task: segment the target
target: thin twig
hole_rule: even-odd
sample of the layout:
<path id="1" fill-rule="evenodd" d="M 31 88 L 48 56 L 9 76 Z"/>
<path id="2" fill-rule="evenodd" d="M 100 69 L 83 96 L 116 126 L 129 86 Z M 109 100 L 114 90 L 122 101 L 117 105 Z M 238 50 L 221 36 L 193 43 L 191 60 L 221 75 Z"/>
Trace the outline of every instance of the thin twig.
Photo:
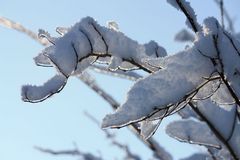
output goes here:
<path id="1" fill-rule="evenodd" d="M 141 141 L 153 151 L 157 158 L 159 158 L 163 160 L 167 160 L 172 159 L 171 155 L 160 146 L 154 138 L 150 138 L 147 140 L 143 140 L 140 135 L 140 131 L 137 124 L 133 123 L 134 124 L 129 125 L 130 130 L 135 134 L 137 138 Z M 96 84 L 94 80 L 92 80 L 85 76 L 83 76 L 84 74 L 81 75 L 77 77 L 79 78 L 88 86 L 100 96 L 109 103 L 111 107 L 115 110 L 121 105 L 113 98 L 113 97 L 103 90 L 100 86 Z M 168 154 L 168 158 L 164 158 L 167 157 L 166 154 L 167 156 Z"/>
<path id="2" fill-rule="evenodd" d="M 219 140 L 221 142 L 224 144 L 234 159 L 236 160 L 238 159 L 236 155 L 233 150 L 229 144 L 225 139 L 215 127 L 201 112 L 198 108 L 193 105 L 194 104 L 190 102 L 189 104 L 194 111 L 199 115 L 202 120 L 203 121 L 205 122 L 214 134 Z"/>
<path id="3" fill-rule="evenodd" d="M 222 9 L 223 15 L 226 19 L 226 20 L 228 23 L 228 29 L 233 33 L 235 33 L 234 23 L 233 19 L 232 19 L 227 11 L 224 6 L 225 5 L 222 5 Z M 214 1 L 221 9 L 220 1 L 221 0 L 214 0 Z"/>
<path id="4" fill-rule="evenodd" d="M 84 153 L 79 150 L 76 146 L 75 144 L 75 149 L 69 150 L 63 150 L 57 151 L 50 149 L 43 148 L 41 147 L 37 147 L 36 145 L 35 149 L 39 150 L 41 152 L 49 154 L 56 156 L 68 155 L 69 156 L 77 156 L 81 158 L 82 159 L 86 160 L 90 159 L 94 160 L 92 159 L 97 160 L 104 160 L 100 157 L 97 157 L 94 155 L 90 153 Z"/>
<path id="5" fill-rule="evenodd" d="M 24 33 L 36 41 L 45 46 L 49 44 L 49 42 L 45 39 L 39 39 L 37 34 L 36 34 L 30 30 L 26 28 L 20 24 L 13 21 L 4 17 L 1 17 L 0 15 L 0 24 L 5 27 L 16 30 L 22 33 Z"/>
<path id="6" fill-rule="evenodd" d="M 116 146 L 122 150 L 126 153 L 126 157 L 132 160 L 141 160 L 141 158 L 137 155 L 131 152 L 128 146 L 123 144 L 122 144 L 116 140 L 115 135 L 109 132 L 107 131 L 109 130 L 103 130 L 106 135 L 106 136 L 110 141 L 111 139 L 111 143 Z M 96 123 L 99 128 L 100 126 L 100 122 L 93 116 L 89 113 L 88 112 L 84 112 L 85 115 L 91 120 L 95 123 Z"/>
<path id="7" fill-rule="evenodd" d="M 189 21 L 191 25 L 193 30 L 194 30 L 195 33 L 199 31 L 197 25 L 198 24 L 195 24 L 193 16 L 192 18 L 191 16 L 188 12 L 187 9 L 186 9 L 181 1 L 182 0 L 176 0 L 177 3 L 180 8 L 185 15 L 188 20 Z"/>
<path id="8" fill-rule="evenodd" d="M 224 5 L 223 0 L 220 0 L 220 6 L 221 20 L 222 28 L 224 29 L 225 28 L 224 23 L 224 10 L 223 9 Z"/>
<path id="9" fill-rule="evenodd" d="M 157 142 L 157 141 L 152 138 L 149 139 L 145 141 L 140 136 L 140 130 L 139 130 L 137 125 L 135 124 L 134 124 L 129 127 L 133 132 L 139 139 L 141 141 L 153 151 L 154 155 L 156 155 L 157 158 L 164 160 L 168 160 L 172 159 L 172 156 L 168 152 L 164 150 L 164 148 L 160 146 Z M 31 30 L 27 29 L 20 24 L 17 23 L 13 21 L 3 17 L 0 17 L 0 24 L 1 24 L 5 27 L 12 29 L 14 29 L 22 33 L 24 33 L 44 46 L 49 44 L 49 42 L 43 39 L 39 39 L 37 35 L 33 32 Z M 81 78 L 79 77 L 83 82 L 97 93 L 105 100 L 108 102 L 113 109 L 116 109 L 121 105 L 107 93 L 101 88 L 97 85 L 82 77 Z M 130 63 L 135 64 L 139 67 L 148 72 L 151 73 L 152 71 L 140 65 L 133 61 L 129 61 Z M 165 155 L 168 155 L 169 158 L 165 158 L 164 154 Z"/>

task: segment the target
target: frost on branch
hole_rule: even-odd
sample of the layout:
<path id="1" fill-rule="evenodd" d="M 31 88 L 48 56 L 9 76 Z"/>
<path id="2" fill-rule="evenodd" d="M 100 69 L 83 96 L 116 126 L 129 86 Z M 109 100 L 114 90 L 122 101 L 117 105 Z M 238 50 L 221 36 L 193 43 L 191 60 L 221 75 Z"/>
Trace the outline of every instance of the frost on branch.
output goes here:
<path id="1" fill-rule="evenodd" d="M 164 59 L 164 68 L 157 72 L 145 78 L 140 80 L 132 87 L 128 93 L 126 102 L 118 109 L 115 114 L 109 115 L 106 116 L 103 121 L 103 127 L 119 127 L 135 122 L 142 120 L 148 117 L 153 114 L 157 111 L 170 107 L 170 105 L 175 104 L 183 99 L 188 94 L 195 90 L 199 85 L 205 81 L 202 77 L 209 77 L 214 70 L 213 66 L 208 59 L 199 54 L 194 47 L 190 49 L 168 57 Z M 178 83 L 181 82 L 181 85 Z"/>
<path id="2" fill-rule="evenodd" d="M 236 104 L 230 105 L 221 105 L 219 106 L 213 103 L 212 103 L 208 100 L 203 100 L 205 101 L 198 102 L 197 106 L 201 114 L 203 114 L 206 119 L 207 119 L 208 123 L 212 124 L 217 132 L 221 135 L 221 140 L 230 147 L 237 156 L 240 157 L 240 133 L 240 120 L 237 111 L 237 109 Z"/>
<path id="3" fill-rule="evenodd" d="M 232 94 L 240 92 L 239 87 L 240 77 L 233 71 L 239 69 L 239 58 L 238 50 L 239 44 L 234 39 L 234 38 L 221 28 L 218 23 L 214 18 L 209 18 L 204 21 L 204 27 L 202 32 L 199 32 L 197 37 L 192 47 L 184 51 L 178 53 L 174 55 L 158 59 L 158 64 L 162 69 L 136 82 L 135 84 L 128 93 L 126 101 L 118 108 L 114 114 L 109 114 L 104 118 L 102 126 L 116 128 L 124 126 L 134 122 L 136 122 L 147 119 L 155 120 L 158 117 L 154 114 L 161 112 L 158 118 L 161 119 L 175 112 L 174 111 L 182 108 L 178 106 L 184 102 L 186 103 L 181 106 L 183 107 L 191 100 L 197 99 L 210 96 L 216 92 L 215 88 L 222 88 L 219 84 L 209 90 L 209 83 L 215 84 L 215 81 L 220 79 L 219 74 L 223 80 L 229 79 L 230 83 L 224 83 L 224 85 L 230 85 L 233 89 Z M 236 103 L 240 100 L 237 93 Z"/>
<path id="4" fill-rule="evenodd" d="M 200 25 L 197 21 L 197 17 L 193 9 L 190 5 L 190 3 L 184 0 L 167 0 L 168 3 L 172 5 L 172 6 L 178 10 L 180 10 L 185 14 L 187 18 L 186 23 L 187 26 L 195 32 L 196 32 L 201 30 L 201 26 Z"/>
<path id="5" fill-rule="evenodd" d="M 210 77 L 215 69 L 213 65 L 209 59 L 201 55 L 198 51 L 197 47 L 199 43 L 205 43 L 205 36 L 210 36 L 207 34 L 198 39 L 193 47 L 186 50 L 159 60 L 159 64 L 163 69 L 160 70 L 145 78 L 140 80 L 132 87 L 128 93 L 126 102 L 117 110 L 115 114 L 108 115 L 104 118 L 103 123 L 103 127 L 120 127 L 126 125 L 130 123 L 139 121 L 144 119 L 152 115 L 157 111 L 166 109 L 184 99 L 185 99 L 186 95 L 190 94 L 200 85 L 206 81 L 203 77 Z M 208 46 L 210 44 L 205 44 Z"/>
<path id="6" fill-rule="evenodd" d="M 216 159 L 232 159 L 231 155 L 235 155 L 239 157 L 239 152 L 240 148 L 239 143 L 240 143 L 239 126 L 239 117 L 237 116 L 237 112 L 236 105 L 220 105 L 220 106 L 215 103 L 211 102 L 210 98 L 206 100 L 198 101 L 193 109 L 199 114 L 199 118 L 194 116 L 189 118 L 199 119 L 201 123 L 190 120 L 186 121 L 177 121 L 170 124 L 167 128 L 167 133 L 172 137 L 178 140 L 183 141 L 189 143 L 194 143 L 199 145 L 203 145 L 208 148 L 209 151 L 213 154 Z M 214 146 L 212 142 L 218 143 L 218 149 Z M 195 123 L 194 125 L 190 125 L 189 123 Z M 216 136 L 209 136 L 214 134 Z M 194 130 L 198 132 L 194 133 Z M 208 133 L 210 135 L 204 135 Z M 207 129 L 209 131 L 204 131 Z"/>
<path id="7" fill-rule="evenodd" d="M 143 63 L 142 60 L 151 57 L 167 56 L 164 48 L 158 46 L 156 42 L 152 41 L 146 44 L 142 45 L 124 35 L 122 32 L 100 26 L 92 17 L 85 17 L 80 22 L 69 28 L 57 28 L 56 31 L 62 35 L 58 38 L 51 37 L 49 33 L 43 30 L 39 30 L 39 38 L 46 38 L 52 45 L 42 50 L 42 51 L 38 56 L 34 58 L 36 64 L 40 66 L 55 67 L 61 77 L 65 77 L 64 81 L 64 85 L 47 88 L 45 87 L 40 87 L 24 86 L 22 90 L 22 100 L 30 102 L 38 102 L 43 100 L 58 92 L 60 88 L 64 87 L 66 82 L 69 77 L 79 74 L 93 63 L 96 61 L 101 62 L 101 61 L 105 62 L 108 57 L 109 68 L 113 71 L 120 69 L 126 70 L 131 69 L 135 66 L 135 69 L 140 67 L 146 71 L 151 72 L 159 69 Z"/>
<path id="8" fill-rule="evenodd" d="M 236 116 L 237 110 L 236 112 L 237 107 L 234 105 L 223 105 L 219 106 L 214 103 L 211 103 L 210 99 L 206 100 L 198 101 L 197 105 L 199 110 L 208 120 L 211 124 L 214 124 L 216 130 L 226 139 L 228 139 L 230 136 L 231 138 L 231 133 L 233 129 L 235 124 Z M 222 118 L 219 118 L 220 117 Z"/>
<path id="9" fill-rule="evenodd" d="M 141 131 L 141 133 L 140 133 L 144 139 L 148 139 L 149 138 L 155 133 L 161 122 L 161 120 L 157 120 L 153 121 L 149 120 L 145 120 L 141 122 L 140 123 L 140 128 L 139 128 Z"/>
<path id="10" fill-rule="evenodd" d="M 56 75 L 45 83 L 44 85 L 40 86 L 30 86 L 32 85 L 27 86 L 23 86 L 22 89 L 22 100 L 29 102 L 38 102 L 46 99 L 53 94 L 56 93 L 60 92 L 62 90 L 66 83 L 66 79 L 64 76 L 60 75 Z"/>
<path id="11" fill-rule="evenodd" d="M 202 122 L 198 122 L 191 120 L 183 120 L 181 121 L 176 121 L 169 124 L 166 129 L 166 133 L 170 136 L 180 141 L 185 142 L 207 146 L 209 146 L 220 149 L 221 147 L 221 146 L 217 139 L 208 127 L 207 125 Z"/>

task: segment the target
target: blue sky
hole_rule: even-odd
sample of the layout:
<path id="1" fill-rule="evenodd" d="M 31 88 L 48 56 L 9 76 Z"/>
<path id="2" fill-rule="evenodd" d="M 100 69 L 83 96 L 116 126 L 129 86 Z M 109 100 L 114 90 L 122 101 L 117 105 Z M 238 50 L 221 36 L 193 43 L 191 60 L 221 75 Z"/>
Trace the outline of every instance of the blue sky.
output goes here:
<path id="1" fill-rule="evenodd" d="M 75 78 L 71 78 L 67 85 L 61 93 L 39 104 L 31 104 L 22 102 L 20 96 L 20 91 L 21 85 L 28 83 L 35 84 L 41 84 L 55 74 L 55 69 L 36 67 L 32 58 L 38 54 L 43 47 L 28 37 L 20 33 L 0 26 L 0 67 L 1 81 L 0 86 L 1 90 L 0 95 L 1 99 L 0 104 L 0 159 L 3 160 L 62 160 L 75 159 L 64 157 L 54 157 L 40 153 L 33 148 L 33 146 L 40 146 L 55 149 L 67 149 L 73 147 L 73 142 L 77 143 L 80 150 L 98 155 L 100 151 L 102 156 L 108 160 L 114 157 L 121 159 L 122 153 L 115 147 L 111 146 L 109 141 L 105 138 L 103 133 L 97 126 L 84 116 L 83 111 L 87 111 L 100 120 L 108 113 L 112 111 L 108 104 L 81 82 Z M 75 0 L 53 1 L 43 0 L 39 1 L 21 0 L 10 0 L 6 1 L 2 1 L 0 7 L 0 16 L 6 17 L 22 24 L 26 27 L 36 32 L 40 28 L 47 30 L 54 35 L 56 35 L 55 30 L 56 26 L 70 26 L 77 22 L 83 17 L 88 16 L 94 17 L 101 25 L 105 25 L 107 20 L 114 20 L 119 23 L 120 30 L 133 39 L 137 40 L 142 43 L 154 40 L 166 48 L 169 53 L 175 53 L 184 48 L 184 45 L 173 41 L 174 35 L 181 29 L 185 27 L 185 17 L 164 1 L 130 0 L 113 1 L 109 0 Z M 168 118 L 163 123 L 154 137 L 158 140 L 160 144 L 173 153 L 175 160 L 197 151 L 203 151 L 198 147 L 192 147 L 179 143 L 165 135 L 164 127 L 169 120 Z M 124 100 L 126 92 L 133 83 L 126 80 L 96 74 L 95 76 L 99 84 L 115 98 L 120 102 Z M 151 152 L 143 145 L 126 129 L 120 129 L 115 132 L 120 142 L 129 144 L 133 153 L 139 153 L 144 160 L 151 156 Z M 219 10 L 212 0 L 204 0 L 200 1 L 194 0 L 192 4 L 201 23 L 204 17 L 211 16 L 219 17 Z M 240 3 L 238 0 L 231 0 L 231 2 L 225 0 L 229 13 L 235 20 L 235 26 L 237 31 L 240 21 L 240 15 L 239 11 Z"/>

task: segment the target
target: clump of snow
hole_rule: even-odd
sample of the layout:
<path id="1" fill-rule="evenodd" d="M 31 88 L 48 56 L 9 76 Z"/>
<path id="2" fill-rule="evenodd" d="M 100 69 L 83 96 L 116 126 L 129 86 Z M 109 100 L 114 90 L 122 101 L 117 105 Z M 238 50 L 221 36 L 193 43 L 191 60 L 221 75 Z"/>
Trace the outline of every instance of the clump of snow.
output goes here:
<path id="1" fill-rule="evenodd" d="M 231 137 L 229 141 L 229 143 L 233 149 L 235 153 L 237 156 L 237 158 L 240 158 L 240 144 L 239 146 L 240 142 L 240 133 L 239 135 L 240 131 L 240 121 L 239 117 L 236 116 L 234 129 Z"/>
<path id="2" fill-rule="evenodd" d="M 165 56 L 166 52 L 164 48 L 159 46 L 156 42 L 147 45 L 142 45 L 126 36 L 121 32 L 105 27 L 100 26 L 94 19 L 90 17 L 85 17 L 80 22 L 69 28 L 63 28 L 59 27 L 55 30 L 62 35 L 58 38 L 51 37 L 49 33 L 43 30 L 39 30 L 39 37 L 47 38 L 52 45 L 45 48 L 38 56 L 34 58 L 36 64 L 40 66 L 51 66 L 55 67 L 59 74 L 67 78 L 70 76 L 79 74 L 97 60 L 100 61 L 102 56 L 103 62 L 107 57 L 111 57 L 110 61 L 108 61 L 109 65 L 109 69 L 114 71 L 119 68 L 126 70 L 131 69 L 136 69 L 135 63 L 141 66 L 145 66 L 149 71 L 157 69 L 142 62 L 142 59 L 148 57 Z M 149 49 L 149 46 L 153 46 L 151 44 L 154 44 L 154 49 Z M 38 101 L 35 98 L 34 101 Z M 30 93 L 34 94 L 33 92 Z"/>
<path id="3" fill-rule="evenodd" d="M 194 154 L 188 157 L 181 159 L 179 160 L 212 160 L 210 156 L 206 154 L 202 153 L 197 153 L 195 154 Z"/>
<path id="4" fill-rule="evenodd" d="M 201 145 L 208 146 L 220 149 L 221 148 L 221 144 L 220 143 L 214 135 L 206 124 L 202 122 L 198 122 L 191 120 L 182 120 L 180 121 L 176 121 L 172 122 L 168 125 L 166 129 L 166 133 L 170 136 L 180 141 L 190 143 L 197 144 Z"/>
<path id="5" fill-rule="evenodd" d="M 102 125 L 104 127 L 118 127 L 126 125 L 133 122 L 139 121 L 147 117 L 159 109 L 163 109 L 170 104 L 174 104 L 183 99 L 185 95 L 192 91 L 205 80 L 201 77 L 209 77 L 214 70 L 213 66 L 209 60 L 196 52 L 194 46 L 193 48 L 165 58 L 165 68 L 151 75 L 136 82 L 134 86 L 130 90 L 127 95 L 127 99 L 123 105 L 119 108 L 118 108 L 114 114 L 107 115 L 104 119 Z M 178 83 L 181 82 L 181 85 Z"/>
<path id="6" fill-rule="evenodd" d="M 52 66 L 50 61 L 48 57 L 47 57 L 42 54 L 46 51 L 44 49 L 44 51 L 39 54 L 39 55 L 34 58 L 35 64 L 39 66 L 50 66 L 51 67 Z"/>
<path id="7" fill-rule="evenodd" d="M 190 41 L 190 42 L 194 41 L 194 35 L 189 32 L 185 29 L 183 29 L 176 34 L 174 39 L 177 41 L 182 42 L 186 42 Z"/>
<path id="8" fill-rule="evenodd" d="M 223 106 L 220 104 L 234 104 L 235 102 L 226 86 L 227 85 L 221 84 L 221 87 L 211 96 L 211 100 L 216 103 L 220 105 L 221 108 Z"/>
<path id="9" fill-rule="evenodd" d="M 192 108 L 188 105 L 184 108 L 182 109 L 177 113 L 181 116 L 182 119 L 187 119 L 192 118 L 199 119 L 199 117 L 196 112 L 194 112 Z"/>
<path id="10" fill-rule="evenodd" d="M 239 65 L 238 56 L 235 60 L 228 57 L 229 51 L 233 54 L 237 56 L 236 50 L 230 43 L 225 49 L 223 43 L 219 43 L 219 51 L 217 48 L 214 36 L 220 38 L 219 42 L 224 41 L 225 43 L 226 36 L 222 38 L 223 32 L 215 18 L 209 18 L 204 21 L 204 28 L 202 32 L 199 32 L 195 41 L 193 47 L 187 49 L 174 55 L 158 59 L 159 66 L 162 66 L 162 69 L 136 82 L 134 86 L 128 92 L 126 101 L 117 109 L 115 113 L 107 115 L 103 120 L 102 124 L 103 128 L 110 127 L 120 127 L 151 117 L 154 113 L 167 108 L 177 103 L 186 97 L 190 93 L 191 93 L 200 85 L 207 81 L 209 85 L 215 84 L 215 87 L 211 87 L 204 86 L 202 90 L 200 89 L 197 96 L 203 97 L 213 93 L 219 86 L 214 83 L 210 83 L 207 80 L 212 76 L 216 76 L 213 73 L 217 71 L 229 77 L 229 73 L 233 74 L 233 68 Z M 236 88 L 238 87 L 239 83 L 236 79 L 231 85 Z M 221 69 L 222 65 L 222 62 L 224 66 L 223 70 Z M 182 85 L 178 85 L 180 81 Z M 218 58 L 220 60 L 214 60 Z M 234 63 L 234 66 L 230 65 Z M 219 52 L 221 52 L 221 56 Z"/>
<path id="11" fill-rule="evenodd" d="M 111 29 L 116 30 L 114 31 L 119 31 L 119 27 L 117 23 L 118 22 L 112 21 L 108 21 L 107 24 L 108 28 Z"/>
<path id="12" fill-rule="evenodd" d="M 65 77 L 61 75 L 55 75 L 54 77 L 49 80 L 41 86 L 38 86 L 26 85 L 22 87 L 22 100 L 28 102 L 39 102 L 44 100 L 49 97 L 58 92 L 65 86 L 66 82 L 66 77 Z"/>
<path id="13" fill-rule="evenodd" d="M 164 47 L 158 45 L 155 41 L 151 41 L 148 43 L 144 44 L 146 54 L 151 57 L 157 58 L 158 57 L 163 57 L 167 56 L 167 52 L 166 52 L 165 48 L 162 48 Z"/>
<path id="14" fill-rule="evenodd" d="M 207 118 L 209 122 L 211 122 L 219 132 L 227 140 L 231 133 L 231 128 L 233 128 L 236 113 L 236 109 L 235 105 L 228 105 L 224 108 L 229 108 L 227 109 L 222 108 L 224 107 L 220 107 L 216 104 L 211 102 L 212 101 L 208 99 L 206 100 L 199 101 L 198 100 L 197 105 L 201 113 Z"/>

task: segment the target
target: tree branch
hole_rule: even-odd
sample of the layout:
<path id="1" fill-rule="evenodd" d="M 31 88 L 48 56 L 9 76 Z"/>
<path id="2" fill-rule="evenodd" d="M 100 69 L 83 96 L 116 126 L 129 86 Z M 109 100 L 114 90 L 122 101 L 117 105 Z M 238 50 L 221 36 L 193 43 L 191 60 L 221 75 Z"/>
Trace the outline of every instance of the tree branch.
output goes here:
<path id="1" fill-rule="evenodd" d="M 192 102 L 189 102 L 189 104 L 193 110 L 197 113 L 202 120 L 203 121 L 208 125 L 211 130 L 219 140 L 219 141 L 223 143 L 230 153 L 235 160 L 237 160 L 238 159 L 236 154 L 235 154 L 233 150 L 229 144 L 225 139 L 218 131 L 215 127 L 201 112 L 198 108 L 194 106 Z"/>
<path id="2" fill-rule="evenodd" d="M 219 7 L 221 12 L 221 16 L 224 16 L 225 16 L 226 20 L 228 23 L 228 29 L 233 33 L 235 33 L 234 24 L 233 19 L 232 19 L 227 11 L 224 6 L 222 2 L 222 6 L 221 3 L 221 1 L 224 1 L 222 0 L 214 0 L 214 1 Z M 223 17 L 221 18 L 224 19 Z"/>
<path id="3" fill-rule="evenodd" d="M 37 35 L 38 34 L 36 34 L 30 30 L 26 28 L 20 24 L 13 21 L 4 17 L 1 17 L 0 15 L 0 24 L 5 27 L 16 30 L 20 32 L 25 34 L 41 44 L 45 46 L 49 44 L 49 42 L 47 40 L 43 39 L 39 39 Z"/>
<path id="4" fill-rule="evenodd" d="M 188 20 L 189 21 L 191 25 L 193 30 L 195 33 L 199 31 L 199 27 L 198 26 L 199 24 L 198 23 L 194 21 L 194 19 L 189 13 L 189 12 L 182 2 L 181 0 L 176 0 L 177 3 L 180 8 L 185 15 Z"/>
<path id="5" fill-rule="evenodd" d="M 141 141 L 150 149 L 151 149 L 156 157 L 161 159 L 164 160 L 171 160 L 172 158 L 170 154 L 166 151 L 165 151 L 163 147 L 160 146 L 157 142 L 157 141 L 152 138 L 146 141 L 141 138 L 140 135 L 140 130 L 139 130 L 137 125 L 135 124 L 134 124 L 130 127 L 133 132 L 139 139 Z M 28 29 L 27 29 L 20 24 L 3 17 L 0 17 L 0 24 L 1 24 L 5 27 L 12 29 L 14 29 L 22 33 L 26 33 L 25 34 L 41 44 L 44 45 L 44 46 L 49 44 L 49 42 L 44 39 L 39 39 L 37 35 L 38 34 L 36 34 Z M 88 76 L 79 76 L 79 79 L 92 89 L 98 94 L 105 100 L 109 103 L 114 110 L 118 108 L 121 105 L 107 93 L 95 83 L 88 78 L 85 78 Z M 42 148 L 42 151 L 47 151 L 50 153 L 59 153 L 51 150 L 43 150 Z M 136 73 L 133 77 L 137 78 L 138 76 Z M 147 68 L 142 69 L 150 72 Z M 77 154 L 77 152 L 73 152 L 76 154 Z M 139 66 L 142 67 L 144 66 Z M 101 68 L 96 68 L 99 69 Z"/>
<path id="6" fill-rule="evenodd" d="M 166 151 L 165 151 L 163 147 L 160 146 L 154 138 L 150 138 L 147 140 L 143 140 L 140 135 L 140 131 L 137 124 L 135 123 L 131 124 L 133 125 L 129 125 L 129 129 L 136 135 L 136 137 L 152 150 L 155 156 L 160 159 L 165 160 L 171 160 L 172 158 L 170 154 Z M 96 84 L 94 80 L 85 74 L 82 74 L 77 77 L 80 79 L 88 86 L 100 96 L 109 103 L 111 107 L 115 110 L 121 105 L 110 95 L 106 92 L 99 86 Z"/>

